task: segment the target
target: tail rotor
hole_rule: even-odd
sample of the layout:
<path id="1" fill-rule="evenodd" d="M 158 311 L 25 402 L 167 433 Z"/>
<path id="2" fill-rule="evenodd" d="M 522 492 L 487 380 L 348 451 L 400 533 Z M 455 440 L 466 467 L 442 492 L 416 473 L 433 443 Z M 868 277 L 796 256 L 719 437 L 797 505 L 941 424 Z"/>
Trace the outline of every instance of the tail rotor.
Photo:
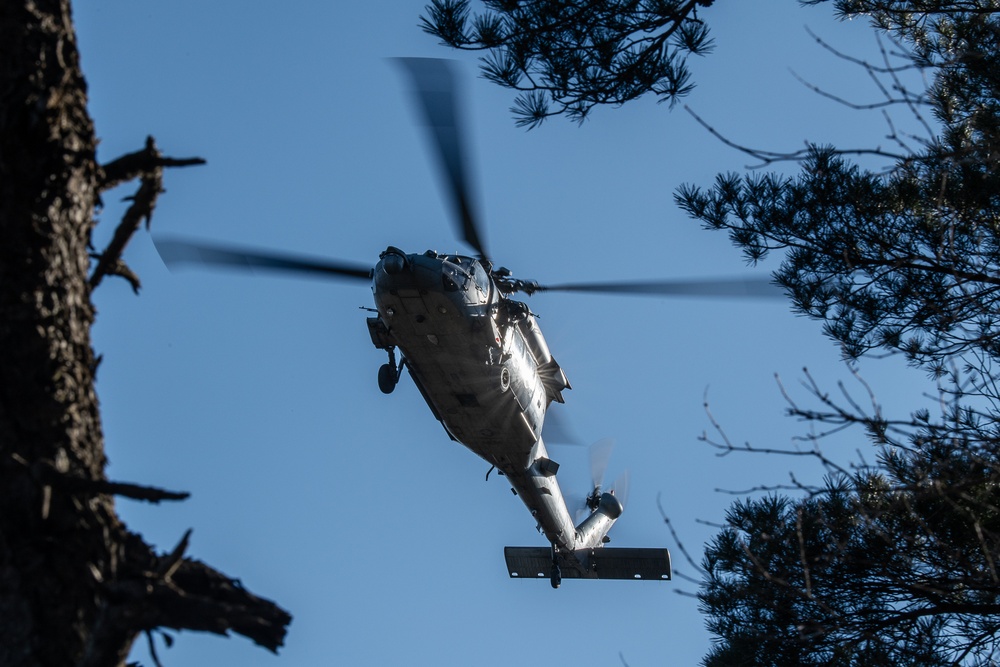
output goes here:
<path id="1" fill-rule="evenodd" d="M 604 481 L 606 473 L 615 444 L 614 440 L 610 438 L 604 438 L 592 444 L 589 452 L 591 480 L 590 492 L 578 504 L 576 515 L 578 521 L 588 514 L 595 512 L 600 508 L 602 496 L 607 492 L 615 496 L 623 506 L 627 503 L 629 480 L 629 474 L 627 470 L 621 473 L 609 489 L 605 489 Z"/>
<path id="2" fill-rule="evenodd" d="M 585 502 L 587 508 L 591 511 L 595 511 L 598 506 L 606 473 L 615 444 L 614 440 L 610 438 L 604 438 L 591 445 L 589 452 L 592 489 Z"/>

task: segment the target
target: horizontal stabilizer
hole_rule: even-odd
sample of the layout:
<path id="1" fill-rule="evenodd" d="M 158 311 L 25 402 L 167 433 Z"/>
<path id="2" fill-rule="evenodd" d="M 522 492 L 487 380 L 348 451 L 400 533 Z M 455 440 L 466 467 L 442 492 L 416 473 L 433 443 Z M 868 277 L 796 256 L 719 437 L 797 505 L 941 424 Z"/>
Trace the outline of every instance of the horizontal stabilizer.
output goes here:
<path id="1" fill-rule="evenodd" d="M 665 581 L 671 579 L 671 564 L 669 551 L 664 548 L 648 548 L 606 547 L 559 554 L 558 561 L 561 577 L 565 579 L 583 578 L 588 579 L 655 580 Z M 529 579 L 551 579 L 553 567 L 551 547 L 505 547 L 505 557 L 510 578 Z"/>

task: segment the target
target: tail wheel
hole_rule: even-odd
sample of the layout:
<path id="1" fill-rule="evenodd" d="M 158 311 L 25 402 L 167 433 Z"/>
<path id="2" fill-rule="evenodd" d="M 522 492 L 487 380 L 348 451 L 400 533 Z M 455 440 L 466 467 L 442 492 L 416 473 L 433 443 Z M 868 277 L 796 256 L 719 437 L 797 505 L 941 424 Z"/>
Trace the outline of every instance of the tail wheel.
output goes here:
<path id="1" fill-rule="evenodd" d="M 557 564 L 553 564 L 550 580 L 551 585 L 553 589 L 558 589 L 561 584 L 561 570 Z"/>

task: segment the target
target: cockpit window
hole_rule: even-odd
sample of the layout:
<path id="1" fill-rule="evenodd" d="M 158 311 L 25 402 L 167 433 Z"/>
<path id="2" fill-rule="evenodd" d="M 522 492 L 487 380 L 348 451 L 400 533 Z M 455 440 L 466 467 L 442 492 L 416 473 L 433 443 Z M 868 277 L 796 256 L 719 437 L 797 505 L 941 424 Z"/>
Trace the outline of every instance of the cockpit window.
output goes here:
<path id="1" fill-rule="evenodd" d="M 444 261 L 442 265 L 442 278 L 445 291 L 454 291 L 458 290 L 467 291 L 470 283 L 471 279 L 467 272 L 460 266 L 450 261 L 452 258 L 448 260 Z"/>
<path id="2" fill-rule="evenodd" d="M 482 266 L 477 264 L 473 269 L 472 274 L 477 288 L 481 295 L 484 302 L 489 296 L 490 284 L 490 279 L 487 271 Z"/>
<path id="3" fill-rule="evenodd" d="M 443 280 L 446 291 L 468 291 L 473 284 L 479 294 L 479 302 L 484 303 L 489 300 L 491 282 L 488 270 L 476 259 L 472 257 L 459 255 L 441 256 L 443 260 Z"/>

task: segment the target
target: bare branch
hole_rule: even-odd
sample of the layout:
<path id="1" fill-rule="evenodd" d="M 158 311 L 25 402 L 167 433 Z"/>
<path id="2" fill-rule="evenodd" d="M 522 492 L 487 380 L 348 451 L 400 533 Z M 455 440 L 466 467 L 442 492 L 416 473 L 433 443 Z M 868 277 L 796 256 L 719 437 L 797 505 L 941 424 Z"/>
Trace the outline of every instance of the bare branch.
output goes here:
<path id="1" fill-rule="evenodd" d="M 148 230 L 158 196 L 163 192 L 162 182 L 163 168 L 205 164 L 202 158 L 178 159 L 163 157 L 152 138 L 148 136 L 144 150 L 123 156 L 103 167 L 100 188 L 106 189 L 136 177 L 140 178 L 140 185 L 115 232 L 112 240 L 104 251 L 96 256 L 97 264 L 89 280 L 91 289 L 95 289 L 106 275 L 117 275 L 127 278 L 134 292 L 138 293 L 140 286 L 139 279 L 125 264 L 121 255 L 144 219 Z"/>
<path id="2" fill-rule="evenodd" d="M 809 145 L 796 151 L 780 152 L 754 148 L 740 144 L 728 138 L 703 119 L 689 107 L 685 104 L 684 109 L 705 129 L 714 137 L 724 144 L 757 160 L 757 164 L 746 165 L 747 169 L 756 170 L 780 162 L 799 162 L 805 160 L 815 149 Z M 911 154 L 897 153 L 877 148 L 838 149 L 829 151 L 835 155 L 844 156 L 848 155 L 859 156 L 865 155 L 885 158 L 896 161 L 905 161 L 912 158 Z"/>
<path id="3" fill-rule="evenodd" d="M 663 508 L 662 501 L 662 494 L 657 494 L 657 506 L 660 512 L 661 516 L 681 554 L 690 567 L 696 572 L 703 574 L 704 570 L 693 558 L 678 534 L 673 524 Z M 680 573 L 674 574 L 694 583 L 698 583 L 698 581 Z"/>

